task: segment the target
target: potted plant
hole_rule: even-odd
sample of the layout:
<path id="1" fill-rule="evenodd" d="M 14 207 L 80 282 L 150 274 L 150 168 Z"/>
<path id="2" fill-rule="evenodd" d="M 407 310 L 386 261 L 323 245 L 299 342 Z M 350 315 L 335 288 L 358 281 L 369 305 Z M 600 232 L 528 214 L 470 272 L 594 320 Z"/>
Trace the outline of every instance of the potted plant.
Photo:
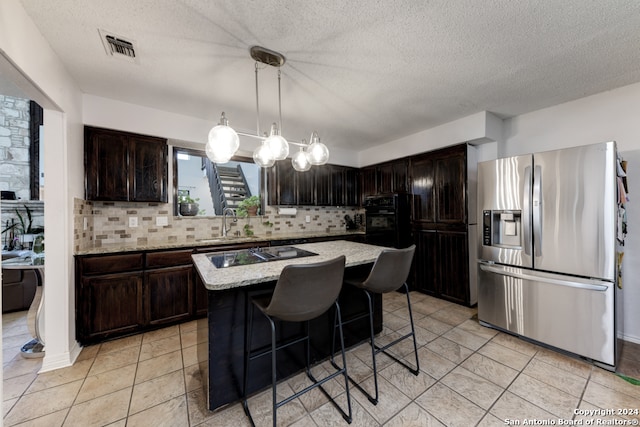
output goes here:
<path id="1" fill-rule="evenodd" d="M 13 222 L 2 230 L 2 234 L 14 229 L 14 231 L 21 247 L 25 249 L 31 249 L 31 247 L 36 235 L 44 233 L 44 227 L 40 226 L 33 226 L 33 220 L 32 211 L 27 205 L 23 205 L 26 212 L 22 213 L 16 207 L 15 211 L 18 218 L 18 222 Z M 12 244 L 8 245 L 12 247 Z"/>
<path id="2" fill-rule="evenodd" d="M 199 211 L 199 206 L 198 204 L 199 198 L 194 198 L 196 199 L 191 198 L 189 194 L 180 194 L 178 198 L 179 208 L 180 215 L 185 216 L 196 216 Z"/>
<path id="3" fill-rule="evenodd" d="M 259 196 L 255 195 L 245 199 L 239 203 L 237 210 L 237 214 L 239 217 L 256 216 L 258 209 L 260 205 L 260 200 Z"/>

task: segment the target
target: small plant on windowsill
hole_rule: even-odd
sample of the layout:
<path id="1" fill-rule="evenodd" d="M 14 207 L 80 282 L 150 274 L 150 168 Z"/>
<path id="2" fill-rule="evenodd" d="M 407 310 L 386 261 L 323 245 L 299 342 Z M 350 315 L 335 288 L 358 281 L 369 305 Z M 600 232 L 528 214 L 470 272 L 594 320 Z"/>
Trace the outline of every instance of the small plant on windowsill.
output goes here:
<path id="1" fill-rule="evenodd" d="M 247 237 L 251 237 L 254 236 L 254 232 L 249 224 L 245 224 L 244 227 L 244 232 Z"/>
<path id="2" fill-rule="evenodd" d="M 255 195 L 245 199 L 241 201 L 238 205 L 237 212 L 237 216 L 239 217 L 256 216 L 260 204 L 260 200 L 259 196 Z"/>
<path id="3" fill-rule="evenodd" d="M 198 204 L 199 198 L 194 198 L 196 199 L 191 198 L 188 194 L 180 194 L 178 198 L 179 208 L 180 215 L 185 216 L 196 216 L 199 211 L 199 206 Z"/>

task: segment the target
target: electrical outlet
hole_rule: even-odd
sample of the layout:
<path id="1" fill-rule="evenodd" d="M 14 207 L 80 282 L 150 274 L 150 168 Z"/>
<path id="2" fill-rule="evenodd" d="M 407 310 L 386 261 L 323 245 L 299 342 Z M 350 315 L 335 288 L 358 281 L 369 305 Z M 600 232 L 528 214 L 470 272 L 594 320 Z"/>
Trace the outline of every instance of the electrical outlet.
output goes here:
<path id="1" fill-rule="evenodd" d="M 138 227 L 138 218 L 136 217 L 129 217 L 129 227 Z"/>
<path id="2" fill-rule="evenodd" d="M 158 216 L 160 217 L 156 217 L 156 226 L 168 226 L 168 217 L 164 216 Z"/>
<path id="3" fill-rule="evenodd" d="M 305 217 L 305 221 L 306 223 L 310 223 L 311 220 L 310 215 L 306 215 Z"/>

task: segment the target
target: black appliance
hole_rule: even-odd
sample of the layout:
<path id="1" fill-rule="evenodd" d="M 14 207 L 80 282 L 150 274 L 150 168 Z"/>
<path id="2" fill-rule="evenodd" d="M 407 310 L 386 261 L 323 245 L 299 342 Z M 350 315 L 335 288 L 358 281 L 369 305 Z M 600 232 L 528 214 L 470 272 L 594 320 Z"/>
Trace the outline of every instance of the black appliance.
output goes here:
<path id="1" fill-rule="evenodd" d="M 402 193 L 393 194 L 369 196 L 365 198 L 364 204 L 366 215 L 366 242 L 371 244 L 399 248 L 406 248 L 412 244 L 410 219 L 410 194 Z"/>
<path id="2" fill-rule="evenodd" d="M 311 256 L 315 256 L 319 254 L 290 246 L 276 246 L 274 247 L 261 247 L 229 252 L 217 253 L 208 256 L 211 262 L 218 268 L 223 268 L 241 265 L 246 265 L 258 263 Z"/>

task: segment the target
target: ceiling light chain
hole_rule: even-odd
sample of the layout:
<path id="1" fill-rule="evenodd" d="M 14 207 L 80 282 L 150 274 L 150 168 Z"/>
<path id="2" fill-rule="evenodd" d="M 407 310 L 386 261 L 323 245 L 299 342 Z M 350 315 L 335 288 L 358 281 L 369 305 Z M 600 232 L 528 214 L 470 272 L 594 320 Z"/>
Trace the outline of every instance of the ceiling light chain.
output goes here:
<path id="1" fill-rule="evenodd" d="M 298 145 L 301 149 L 292 156 L 292 167 L 298 171 L 308 171 L 312 165 L 321 165 L 327 163 L 329 156 L 328 148 L 321 142 L 316 131 L 312 132 L 309 144 L 303 139 L 301 143 L 288 142 L 282 135 L 281 82 L 281 67 L 286 61 L 284 56 L 277 52 L 254 45 L 249 51 L 255 61 L 256 113 L 256 135 L 240 132 L 239 134 L 261 139 L 262 143 L 253 153 L 254 162 L 262 167 L 270 167 L 274 165 L 276 160 L 285 159 L 289 153 L 289 144 Z M 278 68 L 278 124 L 273 123 L 268 137 L 260 136 L 260 118 L 258 72 L 260 68 L 260 63 Z M 227 163 L 239 148 L 239 141 L 238 133 L 228 126 L 228 121 L 223 111 L 219 124 L 210 130 L 206 147 L 207 156 L 215 163 Z"/>

